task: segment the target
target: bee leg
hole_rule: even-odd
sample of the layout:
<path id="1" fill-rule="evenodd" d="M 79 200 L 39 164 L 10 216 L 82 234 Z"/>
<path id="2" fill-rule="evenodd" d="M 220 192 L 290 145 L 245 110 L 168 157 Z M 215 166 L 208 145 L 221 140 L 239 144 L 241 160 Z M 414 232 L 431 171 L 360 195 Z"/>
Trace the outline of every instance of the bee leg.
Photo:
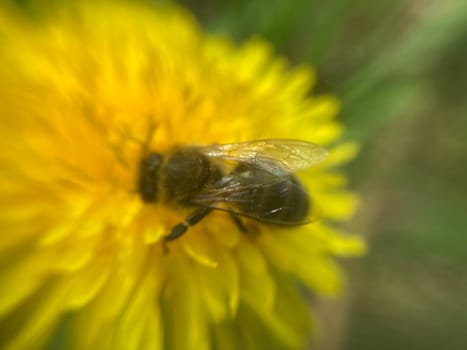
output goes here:
<path id="1" fill-rule="evenodd" d="M 229 213 L 232 219 L 239 230 L 240 232 L 244 233 L 248 233 L 248 229 L 247 228 L 239 217 L 232 213 Z"/>
<path id="2" fill-rule="evenodd" d="M 191 214 L 186 218 L 184 222 L 180 223 L 173 227 L 168 235 L 164 237 L 164 242 L 171 241 L 176 239 L 183 235 L 188 229 L 190 227 L 194 225 L 200 221 L 208 214 L 213 210 L 210 208 L 200 208 Z"/>

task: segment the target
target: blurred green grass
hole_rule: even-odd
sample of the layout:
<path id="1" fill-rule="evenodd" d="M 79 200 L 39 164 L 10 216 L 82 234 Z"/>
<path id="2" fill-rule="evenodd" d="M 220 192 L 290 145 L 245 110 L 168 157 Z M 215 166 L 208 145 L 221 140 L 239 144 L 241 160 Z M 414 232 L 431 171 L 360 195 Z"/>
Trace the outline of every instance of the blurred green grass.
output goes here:
<path id="1" fill-rule="evenodd" d="M 192 9 L 208 31 L 226 34 L 240 42 L 252 36 L 260 36 L 272 42 L 278 54 L 287 56 L 292 63 L 309 63 L 316 67 L 319 75 L 317 91 L 337 94 L 344 104 L 341 116 L 347 127 L 346 138 L 359 140 L 363 149 L 356 160 L 347 167 L 353 185 L 362 195 L 363 205 L 356 218 L 347 228 L 367 236 L 370 244 L 370 253 L 363 259 L 346 263 L 350 274 L 347 296 L 338 303 L 321 301 L 319 307 L 324 325 L 317 349 L 438 349 L 444 347 L 451 349 L 465 349 L 467 345 L 464 329 L 467 321 L 467 275 L 465 268 L 467 261 L 467 140 L 467 2 L 460 0 L 437 1 L 417 0 L 346 1 L 342 0 L 241 1 L 186 0 L 178 2 Z"/>

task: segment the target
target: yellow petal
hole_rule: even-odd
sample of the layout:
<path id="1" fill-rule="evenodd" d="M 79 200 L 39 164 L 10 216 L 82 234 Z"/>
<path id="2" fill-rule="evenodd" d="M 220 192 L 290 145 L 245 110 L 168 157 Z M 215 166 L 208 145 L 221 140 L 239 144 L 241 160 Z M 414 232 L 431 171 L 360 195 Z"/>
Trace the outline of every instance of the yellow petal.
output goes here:
<path id="1" fill-rule="evenodd" d="M 118 319 L 114 335 L 114 349 L 130 350 L 135 349 L 163 349 L 163 325 L 160 318 L 158 298 L 161 287 L 161 276 L 157 272 L 155 266 L 152 266 L 142 278 L 141 282 L 135 290 L 127 305 Z"/>
<path id="2" fill-rule="evenodd" d="M 250 304 L 255 304 L 265 312 L 270 311 L 273 305 L 275 297 L 275 283 L 269 272 L 262 253 L 256 246 L 250 243 L 247 239 L 243 239 L 239 247 L 236 252 L 240 271 L 240 291 L 241 299 L 246 301 Z"/>
<path id="3" fill-rule="evenodd" d="M 105 331 L 108 335 L 111 331 L 107 329 L 121 313 L 127 304 L 140 279 L 140 275 L 144 273 L 144 268 L 143 263 L 147 253 L 135 249 L 131 255 L 128 250 L 120 256 L 103 251 L 103 254 L 109 254 L 112 263 L 110 273 L 105 283 L 100 290 L 100 292 L 90 303 L 83 307 L 76 319 L 76 331 L 79 335 L 75 339 L 77 349 L 95 348 L 99 345 L 106 344 L 106 338 L 100 333 Z M 155 259 L 156 255 L 151 257 Z M 157 263 L 156 259 L 153 263 Z"/>
<path id="4" fill-rule="evenodd" d="M 91 263 L 83 269 L 63 278 L 65 284 L 67 284 L 70 291 L 66 298 L 64 305 L 64 309 L 78 309 L 86 305 L 96 297 L 100 292 L 108 277 L 111 270 L 110 266 L 111 260 L 108 255 L 102 255 L 98 257 Z"/>
<path id="5" fill-rule="evenodd" d="M 356 194 L 348 192 L 344 192 L 340 192 L 330 193 L 320 193 L 316 192 L 312 195 L 314 196 L 318 212 L 320 217 L 335 220 L 347 220 L 351 218 L 355 212 L 359 204 L 359 200 Z"/>
<path id="6" fill-rule="evenodd" d="M 200 232 L 200 230 L 196 230 L 192 229 L 191 232 L 187 233 L 184 238 L 183 242 L 183 246 L 186 253 L 196 261 L 201 264 L 208 267 L 213 268 L 218 267 L 218 259 L 216 251 L 216 245 L 209 236 L 207 236 L 205 232 Z"/>
<path id="7" fill-rule="evenodd" d="M 210 343 L 207 326 L 207 319 L 206 310 L 195 278 L 196 274 L 192 270 L 188 259 L 179 258 L 171 260 L 171 269 L 172 273 L 169 277 L 166 293 L 163 297 L 162 301 L 163 305 L 164 322 L 167 330 L 165 334 L 166 343 L 163 347 L 175 349 L 209 350 Z"/>
<path id="8" fill-rule="evenodd" d="M 230 254 L 223 250 L 219 250 L 219 263 L 215 269 L 197 265 L 194 267 L 197 275 L 198 282 L 202 297 L 208 307 L 212 320 L 216 323 L 225 320 L 228 316 L 233 317 L 237 309 L 239 294 L 239 285 L 237 268 Z"/>
<path id="9" fill-rule="evenodd" d="M 328 158 L 322 163 L 328 168 L 338 165 L 346 163 L 355 157 L 358 152 L 359 148 L 357 144 L 353 142 L 348 142 L 339 145 L 329 150 Z"/>
<path id="10" fill-rule="evenodd" d="M 4 349 L 13 350 L 41 348 L 47 340 L 51 333 L 55 324 L 63 311 L 63 306 L 64 298 L 67 292 L 67 286 L 57 283 L 52 282 L 35 295 L 33 301 L 26 304 L 14 317 L 22 319 L 18 324 L 20 327 L 7 335 L 9 339 L 4 345 Z M 14 323 L 14 318 L 8 322 Z M 3 333 L 6 328 L 2 327 Z"/>

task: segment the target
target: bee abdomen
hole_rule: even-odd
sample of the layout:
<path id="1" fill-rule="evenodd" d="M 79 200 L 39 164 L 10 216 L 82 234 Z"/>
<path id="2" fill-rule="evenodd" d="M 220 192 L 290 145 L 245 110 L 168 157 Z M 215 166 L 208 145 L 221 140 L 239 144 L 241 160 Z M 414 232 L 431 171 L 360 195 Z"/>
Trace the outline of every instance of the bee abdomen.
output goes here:
<path id="1" fill-rule="evenodd" d="M 257 215 L 262 219 L 279 223 L 288 224 L 293 224 L 302 223 L 308 215 L 310 204 L 308 195 L 302 186 L 294 179 L 291 181 L 285 181 L 274 184 L 265 188 L 257 195 L 261 198 L 257 198 L 256 207 Z"/>
<path id="2" fill-rule="evenodd" d="M 238 209 L 252 217 L 265 222 L 288 225 L 301 224 L 305 222 L 309 213 L 310 205 L 310 200 L 308 194 L 303 187 L 293 175 L 286 177 L 281 181 L 270 183 L 265 185 L 261 183 L 261 171 L 256 170 L 253 174 L 256 176 L 249 176 L 249 183 L 251 186 L 251 181 L 258 181 L 258 186 L 252 186 L 248 193 L 242 192 L 235 201 Z"/>

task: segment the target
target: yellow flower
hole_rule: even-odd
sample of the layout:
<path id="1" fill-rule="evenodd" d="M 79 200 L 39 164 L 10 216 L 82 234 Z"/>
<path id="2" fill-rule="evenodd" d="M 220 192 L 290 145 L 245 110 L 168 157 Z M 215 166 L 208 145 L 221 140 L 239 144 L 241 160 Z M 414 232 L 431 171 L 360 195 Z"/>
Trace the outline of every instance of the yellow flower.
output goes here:
<path id="1" fill-rule="evenodd" d="M 0 15 L 0 289 L 0 344 L 2 349 L 38 349 L 53 341 L 77 349 L 217 349 L 301 348 L 310 330 L 309 311 L 297 285 L 303 284 L 318 293 L 335 294 L 341 289 L 342 275 L 333 257 L 361 254 L 365 245 L 356 237 L 338 231 L 329 223 L 349 219 L 355 207 L 356 197 L 344 189 L 347 180 L 335 167 L 353 156 L 357 147 L 350 143 L 335 145 L 343 127 L 334 119 L 339 103 L 331 96 L 309 96 L 315 73 L 308 67 L 289 68 L 283 59 L 272 57 L 270 46 L 256 39 L 236 48 L 228 40 L 203 35 L 190 15 L 178 8 L 119 2 L 81 1 L 55 7 L 46 11 L 25 11 L 3 3 Z M 175 145 L 226 143 L 267 138 L 296 138 L 327 146 L 330 155 L 325 162 L 299 174 L 320 211 L 321 221 L 287 230 L 247 221 L 257 232 L 242 234 L 224 212 L 215 212 L 169 245 L 170 252 L 164 255 L 160 239 L 187 215 L 187 210 L 142 202 L 137 190 L 141 145 L 151 125 L 156 127 L 149 149 L 165 152 Z"/>

